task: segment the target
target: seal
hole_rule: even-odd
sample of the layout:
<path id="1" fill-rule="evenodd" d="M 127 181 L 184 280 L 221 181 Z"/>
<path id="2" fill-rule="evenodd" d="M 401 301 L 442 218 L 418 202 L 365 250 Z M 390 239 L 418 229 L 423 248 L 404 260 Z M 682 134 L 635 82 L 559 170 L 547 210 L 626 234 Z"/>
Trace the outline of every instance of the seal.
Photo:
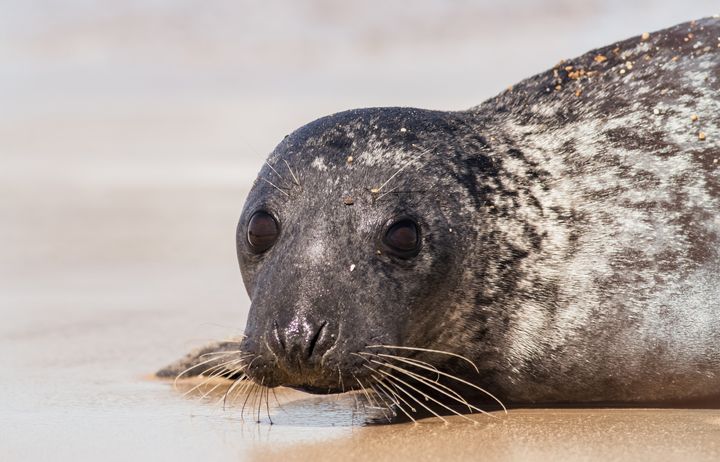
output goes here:
<path id="1" fill-rule="evenodd" d="M 706 18 L 623 41 L 562 62 L 468 111 L 446 112 L 407 108 L 375 108 L 347 111 L 314 121 L 286 137 L 270 155 L 249 194 L 237 228 L 237 251 L 243 280 L 252 301 L 244 338 L 203 351 L 243 351 L 234 368 L 218 368 L 219 359 L 203 362 L 197 353 L 160 373 L 168 376 L 189 367 L 187 374 L 216 372 L 248 379 L 267 387 L 288 386 L 316 393 L 334 393 L 356 389 L 374 392 L 377 401 L 409 415 L 423 408 L 442 413 L 458 404 L 476 412 L 476 404 L 498 400 L 510 405 L 678 405 L 699 400 L 717 404 L 720 383 L 720 18 Z"/>

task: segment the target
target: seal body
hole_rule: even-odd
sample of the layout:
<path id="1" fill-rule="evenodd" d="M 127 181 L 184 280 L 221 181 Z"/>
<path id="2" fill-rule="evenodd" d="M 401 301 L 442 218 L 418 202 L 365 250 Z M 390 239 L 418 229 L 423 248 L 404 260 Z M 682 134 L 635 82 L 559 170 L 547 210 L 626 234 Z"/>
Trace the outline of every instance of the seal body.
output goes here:
<path id="1" fill-rule="evenodd" d="M 315 392 L 337 392 L 384 383 L 416 394 L 428 381 L 415 381 L 410 373 L 432 376 L 433 369 L 478 385 L 509 404 L 663 404 L 715 399 L 720 389 L 720 19 L 709 18 L 627 40 L 564 62 L 467 111 L 445 112 L 405 108 L 379 108 L 348 111 L 317 120 L 287 136 L 271 154 L 248 197 L 238 225 L 237 246 L 242 275 L 252 303 L 242 349 L 248 356 L 246 375 L 265 386 L 287 385 Z M 398 252 L 397 228 L 403 249 L 414 236 L 416 244 L 411 253 Z M 254 232 L 252 220 L 259 211 L 269 215 Z M 266 249 L 253 248 L 252 239 L 272 244 Z"/>

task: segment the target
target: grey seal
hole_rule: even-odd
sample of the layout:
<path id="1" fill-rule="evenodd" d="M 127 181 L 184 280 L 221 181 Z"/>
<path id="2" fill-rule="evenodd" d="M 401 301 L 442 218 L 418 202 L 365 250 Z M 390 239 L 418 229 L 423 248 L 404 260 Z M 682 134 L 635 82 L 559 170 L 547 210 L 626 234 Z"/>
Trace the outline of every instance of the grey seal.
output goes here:
<path id="1" fill-rule="evenodd" d="M 362 389 L 375 393 L 378 402 L 407 413 L 421 412 L 423 401 L 435 412 L 499 400 L 509 405 L 684 405 L 695 402 L 718 403 L 720 381 L 720 18 L 706 18 L 620 42 L 563 62 L 466 111 L 446 112 L 407 108 L 373 108 L 347 111 L 316 120 L 286 137 L 270 155 L 247 198 L 237 229 L 237 251 L 243 280 L 252 302 L 243 339 L 209 347 L 164 370 L 159 375 L 206 373 L 213 367 L 226 375 L 273 387 L 282 385 L 322 394 Z M 218 368 L 218 361 L 201 361 L 204 352 L 242 350 L 235 367 Z"/>

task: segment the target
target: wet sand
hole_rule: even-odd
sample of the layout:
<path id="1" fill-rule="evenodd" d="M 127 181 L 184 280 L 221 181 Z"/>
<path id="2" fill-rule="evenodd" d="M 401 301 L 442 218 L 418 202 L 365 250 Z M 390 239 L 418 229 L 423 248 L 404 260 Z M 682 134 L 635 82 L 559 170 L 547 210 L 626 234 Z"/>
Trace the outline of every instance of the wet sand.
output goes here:
<path id="1" fill-rule="evenodd" d="M 449 426 L 434 420 L 391 426 L 362 426 L 351 396 L 320 398 L 283 390 L 280 409 L 270 408 L 274 424 L 241 417 L 239 411 L 184 397 L 168 383 L 147 378 L 153 371 L 207 341 L 241 333 L 249 305 L 234 257 L 234 227 L 247 191 L 266 153 L 289 131 L 318 116 L 354 106 L 408 105 L 440 109 L 461 109 L 481 102 L 509 85 L 560 60 L 624 37 L 715 12 L 715 1 L 699 1 L 690 6 L 674 2 L 564 1 L 449 4 L 427 0 L 412 3 L 370 1 L 354 8 L 327 1 L 268 3 L 217 2 L 211 9 L 201 2 L 106 3 L 98 6 L 76 0 L 41 7 L 20 0 L 7 2 L 0 20 L 0 317 L 0 460 L 176 459 L 231 460 L 475 460 L 719 460 L 720 412 L 697 410 L 521 410 L 470 424 L 454 417 Z"/>
<path id="2" fill-rule="evenodd" d="M 480 418 L 478 424 L 470 424 L 456 417 L 450 419 L 450 425 L 435 421 L 391 427 L 358 429 L 352 436 L 315 443 L 306 443 L 276 448 L 258 448 L 250 453 L 253 460 L 263 461 L 280 460 L 292 461 L 349 459 L 386 461 L 405 460 L 495 460 L 501 461 L 536 460 L 619 461 L 652 460 L 717 460 L 720 455 L 720 413 L 708 411 L 610 410 L 595 411 L 579 410 L 539 410 L 514 410 L 507 416 L 499 415 L 498 419 Z"/>

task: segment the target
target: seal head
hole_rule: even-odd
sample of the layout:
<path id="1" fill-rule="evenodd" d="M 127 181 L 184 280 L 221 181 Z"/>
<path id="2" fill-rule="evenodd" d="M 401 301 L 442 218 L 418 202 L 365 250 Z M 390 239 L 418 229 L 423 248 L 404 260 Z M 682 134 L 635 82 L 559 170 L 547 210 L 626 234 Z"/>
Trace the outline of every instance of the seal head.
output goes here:
<path id="1" fill-rule="evenodd" d="M 244 281 L 252 302 L 242 350 L 254 355 L 247 372 L 255 381 L 269 386 L 286 385 L 317 392 L 342 391 L 373 373 L 362 353 L 374 345 L 428 345 L 441 329 L 448 312 L 447 300 L 455 298 L 455 290 L 462 285 L 462 262 L 466 253 L 462 240 L 463 226 L 453 229 L 453 223 L 462 223 L 456 203 L 446 200 L 448 188 L 436 179 L 443 164 L 434 159 L 438 143 L 469 135 L 462 118 L 449 113 L 395 108 L 350 111 L 315 121 L 287 137 L 270 156 L 250 193 L 238 225 L 237 250 Z M 444 157 L 466 155 L 459 145 L 445 147 Z M 261 243 L 257 237 L 261 234 L 271 236 Z M 484 143 L 481 137 L 475 137 L 478 148 Z"/>

